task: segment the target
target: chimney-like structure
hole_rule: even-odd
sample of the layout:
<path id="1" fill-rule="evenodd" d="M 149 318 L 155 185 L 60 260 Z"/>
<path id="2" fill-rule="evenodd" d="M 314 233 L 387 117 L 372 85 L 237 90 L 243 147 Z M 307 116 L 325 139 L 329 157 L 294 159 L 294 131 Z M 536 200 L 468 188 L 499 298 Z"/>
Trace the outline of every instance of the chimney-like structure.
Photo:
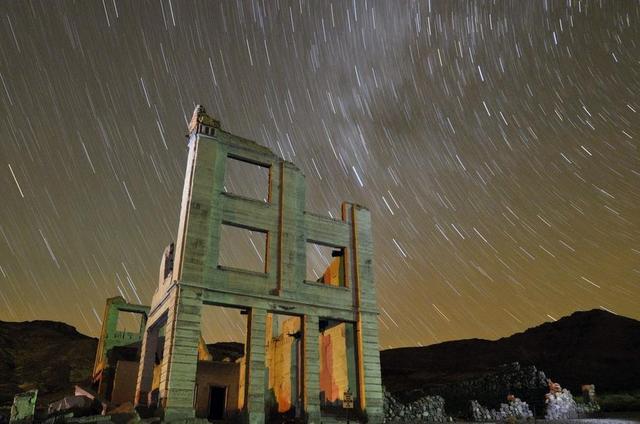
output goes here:
<path id="1" fill-rule="evenodd" d="M 212 136 L 215 130 L 220 128 L 220 122 L 208 115 L 203 105 L 197 105 L 193 113 L 192 118 L 190 122 L 188 127 L 189 135 L 198 134 L 202 134 Z"/>

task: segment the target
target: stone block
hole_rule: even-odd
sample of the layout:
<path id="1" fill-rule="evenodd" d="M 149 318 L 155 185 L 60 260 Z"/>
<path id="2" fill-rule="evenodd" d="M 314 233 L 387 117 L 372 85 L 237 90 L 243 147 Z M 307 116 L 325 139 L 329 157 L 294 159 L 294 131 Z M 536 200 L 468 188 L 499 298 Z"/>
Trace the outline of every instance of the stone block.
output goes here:
<path id="1" fill-rule="evenodd" d="M 21 393 L 15 395 L 10 415 L 10 424 L 29 424 L 33 422 L 38 392 L 37 390 L 32 390 Z"/>

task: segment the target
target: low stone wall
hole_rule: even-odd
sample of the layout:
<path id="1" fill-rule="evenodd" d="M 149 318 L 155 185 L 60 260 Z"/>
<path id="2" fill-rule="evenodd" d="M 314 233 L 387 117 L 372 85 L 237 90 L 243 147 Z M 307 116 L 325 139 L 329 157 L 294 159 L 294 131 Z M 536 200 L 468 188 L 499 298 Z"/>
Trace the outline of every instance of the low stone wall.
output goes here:
<path id="1" fill-rule="evenodd" d="M 530 409 L 540 411 L 544 411 L 544 396 L 547 391 L 547 378 L 544 372 L 533 366 L 523 366 L 516 362 L 500 366 L 496 371 L 480 377 L 445 386 L 438 388 L 439 393 L 446 401 L 449 412 L 458 415 L 464 414 L 468 411 L 469 401 L 474 399 L 489 408 L 499 409 L 501 404 L 506 400 L 508 395 L 512 394 L 529 402 Z"/>
<path id="2" fill-rule="evenodd" d="M 451 421 L 451 418 L 446 416 L 444 406 L 446 401 L 440 396 L 426 396 L 408 404 L 404 404 L 395 399 L 385 388 L 384 393 L 384 423 L 405 423 L 409 422 L 413 423 L 428 422 L 442 422 Z"/>

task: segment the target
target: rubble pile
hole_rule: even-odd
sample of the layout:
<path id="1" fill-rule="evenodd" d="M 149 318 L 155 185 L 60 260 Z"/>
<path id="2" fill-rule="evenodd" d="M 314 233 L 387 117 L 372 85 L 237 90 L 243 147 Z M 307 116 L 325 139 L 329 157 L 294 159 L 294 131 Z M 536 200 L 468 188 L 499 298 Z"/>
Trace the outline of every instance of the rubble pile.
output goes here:
<path id="1" fill-rule="evenodd" d="M 473 421 L 491 421 L 516 420 L 524 420 L 533 418 L 533 414 L 530 409 L 527 403 L 515 397 L 510 396 L 507 403 L 502 403 L 499 410 L 495 410 L 484 407 L 477 401 L 473 399 L 470 403 L 470 416 Z"/>
<path id="2" fill-rule="evenodd" d="M 533 418 L 533 414 L 529 407 L 527 403 L 522 401 L 518 398 L 515 398 L 506 404 L 501 404 L 500 409 L 500 413 L 505 419 L 514 418 L 518 420 L 524 419 L 528 419 Z"/>
<path id="3" fill-rule="evenodd" d="M 147 424 L 154 424 L 161 420 L 157 418 L 151 418 L 142 420 L 131 402 L 127 402 L 117 407 L 110 406 L 90 390 L 76 386 L 74 395 L 67 396 L 49 404 L 47 410 L 36 409 L 36 402 L 39 390 L 33 390 L 17 394 L 14 398 L 9 424 L 31 424 L 35 423 L 48 424 L 137 424 L 143 421 Z M 0 424 L 6 424 L 4 417 L 0 416 Z"/>
<path id="4" fill-rule="evenodd" d="M 495 415 L 496 411 L 490 409 L 483 406 L 476 400 L 471 400 L 470 403 L 469 412 L 470 418 L 474 421 L 480 421 L 478 422 L 487 421 L 493 421 L 497 420 Z"/>
<path id="5" fill-rule="evenodd" d="M 404 404 L 399 401 L 385 389 L 384 392 L 384 423 L 405 422 L 411 422 L 415 423 L 422 422 L 444 422 L 452 420 L 445 415 L 445 400 L 440 396 L 429 396 L 423 397 L 409 404 Z"/>
<path id="6" fill-rule="evenodd" d="M 579 416 L 587 416 L 590 414 L 601 411 L 600 410 L 600 405 L 596 402 L 595 401 L 584 404 L 577 403 L 577 412 Z"/>
<path id="7" fill-rule="evenodd" d="M 578 417 L 578 408 L 574 399 L 569 390 L 561 388 L 561 387 L 558 383 L 554 383 L 550 380 L 548 380 L 549 392 L 545 396 L 546 408 L 545 419 L 550 420 L 560 420 L 573 419 Z"/>

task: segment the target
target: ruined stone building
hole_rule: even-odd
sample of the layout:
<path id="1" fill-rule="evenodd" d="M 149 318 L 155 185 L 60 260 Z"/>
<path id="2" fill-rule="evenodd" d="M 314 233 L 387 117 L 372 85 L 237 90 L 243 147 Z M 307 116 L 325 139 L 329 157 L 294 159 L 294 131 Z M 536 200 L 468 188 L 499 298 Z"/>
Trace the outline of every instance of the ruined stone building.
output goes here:
<path id="1" fill-rule="evenodd" d="M 135 393 L 135 377 L 138 371 L 140 346 L 144 335 L 149 307 L 145 306 L 126 303 L 122 297 L 115 297 L 107 300 L 102 322 L 102 327 L 93 370 L 93 384 L 99 396 L 110 402 L 117 404 L 131 400 Z M 139 324 L 133 328 L 120 328 L 118 324 L 122 321 L 120 316 L 125 313 L 139 315 Z"/>
<path id="2" fill-rule="evenodd" d="M 305 211 L 305 181 L 302 172 L 292 163 L 282 159 L 263 146 L 220 130 L 220 123 L 208 116 L 203 107 L 197 107 L 189 127 L 188 154 L 177 241 L 166 248 L 161 263 L 158 286 L 148 310 L 144 309 L 144 329 L 131 338 L 141 342 L 137 352 L 139 360 L 135 384 L 135 405 L 155 411 L 169 421 L 202 418 L 259 423 L 295 418 L 312 423 L 343 416 L 345 392 L 351 392 L 354 402 L 352 413 L 373 423 L 382 421 L 382 392 L 379 360 L 377 306 L 372 270 L 372 230 L 370 212 L 362 206 L 343 202 L 341 219 L 332 219 Z M 203 342 L 201 331 L 203 309 L 209 305 L 230 308 L 246 320 L 246 339 L 242 350 L 223 355 Z M 263 262 L 258 270 L 239 269 L 221 264 L 221 247 L 229 229 L 261 235 L 265 243 Z M 229 192 L 223 187 L 227 165 L 237 161 L 265 170 L 268 180 L 268 192 L 265 199 L 255 199 Z M 307 251 L 310 246 L 329 249 L 332 259 L 322 276 L 307 278 Z M 114 395 L 119 373 L 114 371 L 110 389 Z M 108 366 L 125 369 L 123 360 L 109 362 Z M 100 357 L 114 344 L 101 342 Z M 97 376 L 105 366 L 96 367 Z"/>

